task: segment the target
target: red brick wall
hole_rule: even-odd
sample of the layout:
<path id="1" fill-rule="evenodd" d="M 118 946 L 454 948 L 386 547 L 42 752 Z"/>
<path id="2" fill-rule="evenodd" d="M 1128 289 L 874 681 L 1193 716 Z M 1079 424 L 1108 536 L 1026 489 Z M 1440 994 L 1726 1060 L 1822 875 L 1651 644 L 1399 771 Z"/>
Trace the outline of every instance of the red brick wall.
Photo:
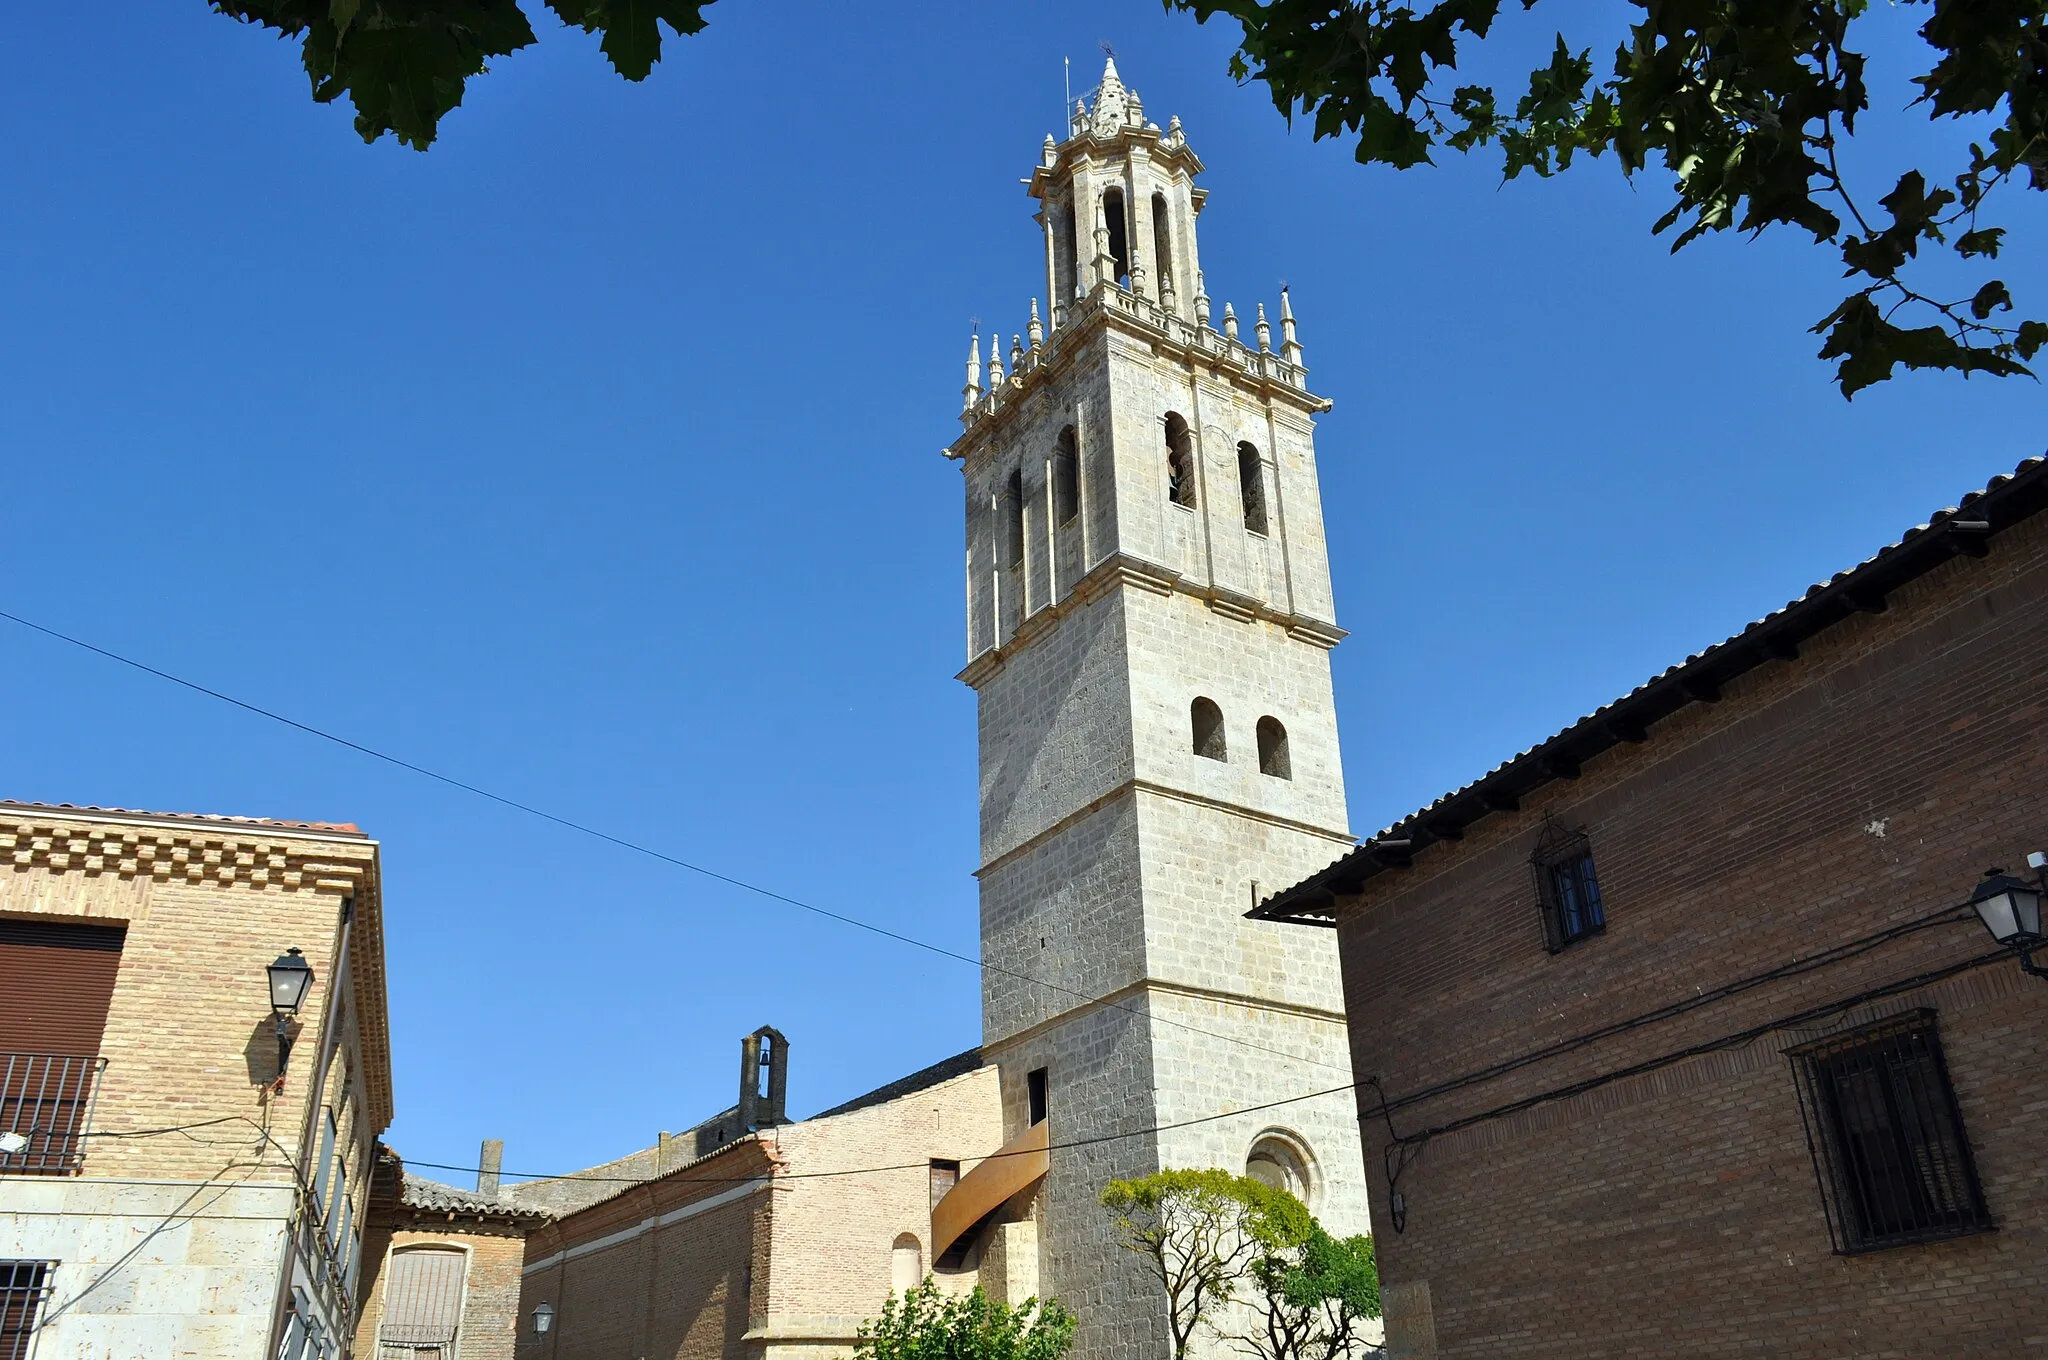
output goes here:
<path id="1" fill-rule="evenodd" d="M 384 1316 L 385 1274 L 392 1250 L 425 1245 L 447 1245 L 461 1248 L 468 1254 L 459 1337 L 460 1360 L 514 1360 L 525 1231 L 517 1226 L 429 1214 L 400 1213 L 393 1220 L 376 1222 L 364 1235 L 362 1277 L 358 1295 L 361 1305 L 355 1335 L 356 1360 L 380 1360 L 376 1337 Z"/>
<path id="2" fill-rule="evenodd" d="M 530 1266 L 521 1291 L 518 1360 L 736 1360 L 748 1352 L 743 1340 L 751 1314 L 750 1295 L 763 1296 L 771 1193 L 744 1184 L 769 1173 L 769 1155 L 763 1144 L 749 1140 L 670 1177 L 637 1186 L 529 1235 L 525 1258 Z M 554 1328 L 544 1341 L 533 1337 L 530 1319 L 535 1306 L 545 1300 L 557 1310 Z M 728 1201 L 649 1231 L 644 1224 L 737 1190 Z M 569 1258 L 542 1265 L 567 1251 Z"/>
<path id="3" fill-rule="evenodd" d="M 1378 1077 L 1393 1099 L 1962 901 L 1988 864 L 2020 869 L 2029 850 L 2048 848 L 2048 516 L 1999 534 L 1987 560 L 1956 559 L 1899 591 L 1884 614 L 1857 616 L 1807 643 L 1798 661 L 1770 663 L 1654 727 L 1647 743 L 1616 749 L 1417 860 L 1413 868 L 1381 874 L 1339 912 L 1355 1070 Z M 2036 1298 L 2048 1197 L 2040 1119 L 2048 1088 L 2048 988 L 2003 960 L 1906 995 L 1430 1140 L 1402 1176 L 1406 1231 L 1393 1232 L 1383 1162 L 1387 1124 L 1362 1119 L 1381 1266 L 1395 1304 L 1427 1291 L 1439 1355 L 2009 1356 L 2044 1331 Z M 1785 1049 L 1829 1028 L 1921 1005 L 1934 1005 L 1996 1233 L 1851 1257 L 1833 1256 Z M 1801 977 L 1783 980 L 1397 1110 L 1392 1125 L 1404 1136 L 1987 952 L 1991 942 L 1973 919 L 1920 931 Z M 1590 835 L 1609 921 L 1604 934 L 1548 955 L 1528 860 L 1547 817 Z"/>

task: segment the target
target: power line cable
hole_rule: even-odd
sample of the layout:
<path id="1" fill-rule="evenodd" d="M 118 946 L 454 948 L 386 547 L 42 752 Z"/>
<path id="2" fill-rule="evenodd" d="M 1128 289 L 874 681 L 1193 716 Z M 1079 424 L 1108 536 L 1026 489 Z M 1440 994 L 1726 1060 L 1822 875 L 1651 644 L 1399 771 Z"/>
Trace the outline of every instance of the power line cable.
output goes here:
<path id="1" fill-rule="evenodd" d="M 822 907 L 681 858 L 412 762 L 72 636 L 2 609 L 0 616 L 25 628 L 314 737 L 528 815 L 725 884 L 870 933 L 988 971 L 1091 1002 L 1099 999 L 1022 971 L 1004 967 L 849 915 Z M 1104 1001 L 1104 1006 L 1220 1041 L 1334 1071 L 1349 1071 L 1348 1065 L 1341 1066 L 1153 1014 L 1130 1005 Z"/>
<path id="2" fill-rule="evenodd" d="M 1211 1115 L 1048 1144 L 1045 1152 L 1086 1147 L 1212 1123 L 1327 1097 L 1354 1089 L 1352 1082 L 1333 1087 Z M 913 1170 L 929 1170 L 929 1159 L 913 1162 L 806 1172 L 778 1173 L 777 1179 L 818 1179 Z M 655 1177 L 625 1177 L 591 1176 L 576 1172 L 550 1174 L 521 1172 L 500 1172 L 525 1182 L 561 1181 L 595 1183 L 643 1184 Z M 411 1160 L 400 1157 L 404 1164 L 449 1171 L 476 1172 L 483 1168 Z M 744 1183 L 757 1177 L 692 1177 L 692 1184 Z M 978 1160 L 991 1161 L 1001 1158 L 1038 1155 L 1039 1149 L 1013 1151 L 999 1150 Z"/>

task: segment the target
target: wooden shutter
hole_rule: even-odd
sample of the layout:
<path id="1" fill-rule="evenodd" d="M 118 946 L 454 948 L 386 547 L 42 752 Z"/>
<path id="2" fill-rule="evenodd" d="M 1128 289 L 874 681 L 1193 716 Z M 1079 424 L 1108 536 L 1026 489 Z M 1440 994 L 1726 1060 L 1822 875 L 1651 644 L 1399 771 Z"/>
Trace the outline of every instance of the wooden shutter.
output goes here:
<path id="1" fill-rule="evenodd" d="M 99 1051 L 125 938 L 125 927 L 42 921 L 0 920 L 0 1052 L 94 1056 Z"/>
<path id="2" fill-rule="evenodd" d="M 379 1329 L 380 1350 L 385 1356 L 404 1355 L 409 1360 L 437 1360 L 455 1355 L 454 1346 L 462 1312 L 465 1254 L 460 1249 L 425 1247 L 396 1251 L 391 1257 L 387 1279 L 384 1316 Z"/>

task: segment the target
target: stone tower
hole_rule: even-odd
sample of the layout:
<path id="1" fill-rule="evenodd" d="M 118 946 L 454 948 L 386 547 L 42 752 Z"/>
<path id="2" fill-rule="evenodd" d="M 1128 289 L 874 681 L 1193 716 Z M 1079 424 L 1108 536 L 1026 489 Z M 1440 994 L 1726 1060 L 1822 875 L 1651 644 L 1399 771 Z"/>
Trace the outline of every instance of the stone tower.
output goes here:
<path id="1" fill-rule="evenodd" d="M 1008 1132 L 1049 1119 L 1050 1167 L 1025 1212 L 1036 1227 L 1038 1287 L 1078 1311 L 1082 1360 L 1156 1360 L 1167 1353 L 1163 1302 L 1136 1258 L 1115 1248 L 1097 1196 L 1105 1181 L 1168 1167 L 1220 1166 L 1294 1184 L 1333 1232 L 1369 1232 L 1353 1098 L 1348 1091 L 1302 1100 L 1351 1080 L 1334 941 L 1318 932 L 1245 920 L 1258 894 L 1301 880 L 1350 847 L 1328 655 L 1337 643 L 1311 420 L 1329 404 L 1309 392 L 1287 295 L 1279 296 L 1277 351 L 1263 305 L 1247 338 L 1230 306 L 1213 323 L 1196 244 L 1202 167 L 1175 119 L 1161 132 L 1110 63 L 1092 101 L 1078 101 L 1064 142 L 1047 137 L 1028 189 L 1040 205 L 1049 305 L 1008 346 L 971 347 L 960 438 L 947 452 L 965 473 L 968 667 L 979 708 L 985 1052 L 1000 1066 Z"/>

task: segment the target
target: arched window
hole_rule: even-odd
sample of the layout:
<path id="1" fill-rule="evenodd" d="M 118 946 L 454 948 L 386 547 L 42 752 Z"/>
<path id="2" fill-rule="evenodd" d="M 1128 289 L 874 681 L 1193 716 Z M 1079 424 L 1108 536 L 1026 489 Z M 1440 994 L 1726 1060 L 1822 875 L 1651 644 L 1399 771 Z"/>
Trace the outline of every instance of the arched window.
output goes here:
<path id="1" fill-rule="evenodd" d="M 1238 444 L 1238 461 L 1244 524 L 1248 531 L 1263 535 L 1267 533 L 1268 523 L 1263 473 L 1263 463 L 1257 448 L 1248 442 Z"/>
<path id="2" fill-rule="evenodd" d="M 412 1354 L 431 1356 L 452 1353 L 462 1317 L 467 1253 L 457 1246 L 423 1245 L 393 1250 L 385 1283 L 385 1306 L 378 1330 L 379 1345 Z"/>
<path id="3" fill-rule="evenodd" d="M 1053 462 L 1055 522 L 1064 526 L 1078 514 L 1078 463 L 1076 434 L 1072 426 L 1066 426 L 1059 432 Z"/>
<path id="4" fill-rule="evenodd" d="M 1196 505 L 1196 484 L 1193 442 L 1187 422 L 1178 413 L 1168 412 L 1164 419 L 1169 498 L 1174 504 L 1192 508 Z"/>
<path id="5" fill-rule="evenodd" d="M 1260 769 L 1263 774 L 1284 779 L 1292 779 L 1286 729 L 1278 720 L 1266 715 L 1257 722 L 1256 731 Z"/>
<path id="6" fill-rule="evenodd" d="M 1112 187 L 1105 192 L 1102 199 L 1102 207 L 1109 239 L 1109 251 L 1114 261 L 1115 279 L 1119 284 L 1127 284 L 1130 266 L 1130 255 L 1127 212 L 1123 190 Z"/>
<path id="7" fill-rule="evenodd" d="M 1152 216 L 1155 278 L 1160 298 L 1174 287 L 1167 199 L 1163 194 L 1155 193 L 1152 198 Z"/>
<path id="8" fill-rule="evenodd" d="M 1260 1135 L 1247 1156 L 1245 1176 L 1275 1188 L 1285 1190 L 1308 1206 L 1314 1188 L 1305 1151 L 1292 1139 L 1276 1133 Z"/>
<path id="9" fill-rule="evenodd" d="M 1021 468 L 1011 471 L 1002 496 L 1003 505 L 1002 520 L 1004 532 L 1003 566 L 1014 567 L 1022 562 L 1025 549 L 1025 507 Z"/>
<path id="10" fill-rule="evenodd" d="M 899 1295 L 907 1292 L 922 1283 L 923 1275 L 921 1244 L 915 1234 L 903 1233 L 894 1240 L 891 1258 L 891 1291 Z"/>
<path id="11" fill-rule="evenodd" d="M 1227 761 L 1227 753 L 1224 718 L 1220 709 L 1213 701 L 1205 697 L 1196 697 L 1191 705 L 1192 748 L 1196 755 L 1219 761 Z"/>

